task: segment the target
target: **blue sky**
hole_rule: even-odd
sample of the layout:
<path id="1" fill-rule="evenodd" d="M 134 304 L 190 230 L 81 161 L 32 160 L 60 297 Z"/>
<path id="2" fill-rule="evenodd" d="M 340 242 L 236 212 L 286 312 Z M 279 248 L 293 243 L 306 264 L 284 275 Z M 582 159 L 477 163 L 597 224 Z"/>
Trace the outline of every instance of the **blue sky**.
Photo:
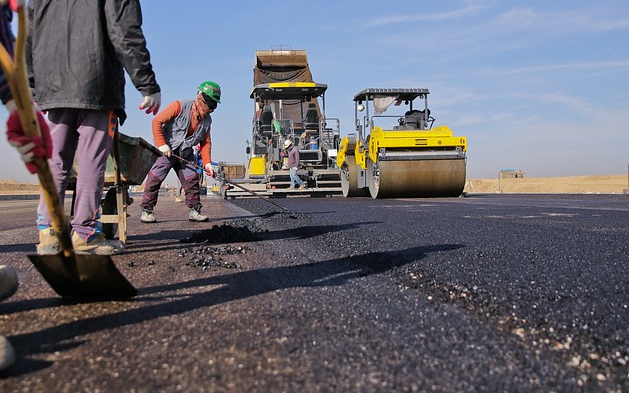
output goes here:
<path id="1" fill-rule="evenodd" d="M 249 96 L 252 86 L 255 51 L 283 45 L 306 50 L 314 81 L 327 84 L 326 115 L 341 118 L 341 136 L 353 132 L 353 95 L 366 87 L 420 87 L 430 89 L 429 104 L 437 125 L 447 124 L 455 134 L 468 137 L 468 178 L 496 178 L 500 169 L 522 169 L 528 177 L 626 174 L 629 161 L 629 51 L 629 3 L 625 0 L 603 0 L 596 2 L 577 0 L 537 1 L 422 1 L 321 0 L 316 2 L 266 0 L 261 2 L 225 2 L 180 0 L 165 8 L 162 2 L 143 0 L 144 29 L 162 95 L 162 106 L 178 99 L 193 98 L 201 81 L 214 79 L 223 89 L 222 103 L 213 115 L 213 160 L 245 164 L 246 139 L 251 139 L 252 102 Z M 128 83 L 126 95 L 128 118 L 121 132 L 153 141 L 150 126 L 152 117 L 137 109 L 141 95 Z M 0 179 L 36 182 L 36 177 L 27 173 L 13 148 L 0 143 L 0 154 L 8 159 L 0 170 Z M 6 120 L 6 110 L 0 116 Z"/>

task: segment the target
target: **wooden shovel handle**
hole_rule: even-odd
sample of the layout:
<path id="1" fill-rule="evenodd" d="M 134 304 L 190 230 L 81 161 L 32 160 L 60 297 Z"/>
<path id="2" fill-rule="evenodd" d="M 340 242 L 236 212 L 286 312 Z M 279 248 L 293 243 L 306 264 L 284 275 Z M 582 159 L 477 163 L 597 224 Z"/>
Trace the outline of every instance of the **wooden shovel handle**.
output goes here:
<path id="1" fill-rule="evenodd" d="M 25 59 L 27 28 L 27 22 L 25 6 L 23 4 L 18 7 L 18 34 L 16 42 L 15 59 L 11 58 L 6 49 L 0 44 L 0 61 L 11 89 L 18 112 L 20 121 L 25 135 L 30 137 L 42 135 L 38 123 L 27 80 Z M 70 256 L 73 252 L 72 245 L 62 204 L 46 159 L 41 157 L 34 157 L 33 161 L 37 168 L 37 172 L 42 189 L 43 195 L 50 214 L 53 228 L 58 237 L 65 256 Z"/>

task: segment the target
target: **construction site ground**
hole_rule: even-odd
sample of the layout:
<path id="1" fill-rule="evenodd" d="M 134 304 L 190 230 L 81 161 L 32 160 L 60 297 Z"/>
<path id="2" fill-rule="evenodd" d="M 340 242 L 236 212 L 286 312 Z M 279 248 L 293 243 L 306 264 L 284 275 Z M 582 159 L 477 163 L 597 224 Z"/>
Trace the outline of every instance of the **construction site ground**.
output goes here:
<path id="1" fill-rule="evenodd" d="M 7 336 L 18 352 L 17 364 L 0 375 L 1 392 L 117 392 L 328 392 L 499 391 L 612 392 L 629 391 L 628 268 L 629 209 L 626 195 L 479 195 L 463 198 L 374 200 L 370 198 L 287 198 L 279 200 L 288 212 L 255 198 L 228 201 L 215 197 L 203 198 L 204 210 L 212 219 L 206 223 L 188 223 L 186 206 L 164 195 L 155 210 L 158 224 L 140 224 L 138 201 L 130 206 L 129 239 L 126 253 L 112 257 L 117 267 L 140 291 L 132 300 L 95 302 L 59 298 L 25 257 L 36 250 L 35 199 L 4 198 L 0 204 L 0 263 L 15 267 L 21 280 L 17 294 L 0 304 L 0 333 Z"/>

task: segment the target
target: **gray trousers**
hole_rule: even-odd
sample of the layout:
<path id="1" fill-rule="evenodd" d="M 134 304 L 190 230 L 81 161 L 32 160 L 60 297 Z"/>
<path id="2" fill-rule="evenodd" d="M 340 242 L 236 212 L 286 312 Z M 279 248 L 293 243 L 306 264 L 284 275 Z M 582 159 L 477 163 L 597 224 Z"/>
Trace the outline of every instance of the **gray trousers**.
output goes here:
<path id="1" fill-rule="evenodd" d="M 163 182 L 166 178 L 171 169 L 175 170 L 185 194 L 185 203 L 190 208 L 201 207 L 199 177 L 195 168 L 173 156 L 169 157 L 161 156 L 155 162 L 150 170 L 145 183 L 145 187 L 141 205 L 142 208 L 152 212 L 157 203 L 159 191 Z M 189 161 L 194 162 L 194 156 L 191 149 L 187 149 L 185 154 L 176 149 L 174 153 Z"/>
<path id="2" fill-rule="evenodd" d="M 114 111 L 63 108 L 50 110 L 48 114 L 48 120 L 53 146 L 52 158 L 48 162 L 54 181 L 62 201 L 69 182 L 75 157 L 78 165 L 78 171 L 76 182 L 74 214 L 71 224 L 73 230 L 84 240 L 90 240 L 101 232 L 103 224 L 99 221 L 100 215 L 100 205 L 103 193 L 104 177 L 112 140 L 118 126 L 118 121 Z M 37 223 L 40 230 L 51 226 L 50 215 L 42 194 L 37 209 Z"/>

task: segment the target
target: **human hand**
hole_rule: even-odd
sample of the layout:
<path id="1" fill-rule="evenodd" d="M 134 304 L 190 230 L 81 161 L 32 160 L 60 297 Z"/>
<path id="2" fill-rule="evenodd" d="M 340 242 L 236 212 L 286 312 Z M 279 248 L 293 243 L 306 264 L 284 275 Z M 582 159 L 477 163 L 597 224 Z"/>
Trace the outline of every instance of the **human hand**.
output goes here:
<path id="1" fill-rule="evenodd" d="M 162 153 L 164 156 L 169 157 L 172 155 L 172 150 L 168 144 L 160 146 L 158 148 Z"/>
<path id="2" fill-rule="evenodd" d="M 206 172 L 211 178 L 215 178 L 217 174 L 216 173 L 211 163 L 207 163 L 204 168 Z"/>
<path id="3" fill-rule="evenodd" d="M 158 92 L 151 95 L 145 96 L 143 102 L 140 104 L 139 109 L 146 109 L 146 113 L 148 114 L 152 112 L 154 116 L 157 114 L 161 105 L 161 94 L 162 93 Z"/>
<path id="4" fill-rule="evenodd" d="M 38 157 L 48 159 L 52 158 L 52 142 L 49 129 L 45 119 L 40 111 L 36 111 L 37 119 L 41 133 L 41 136 L 30 137 L 25 135 L 20 121 L 18 111 L 14 110 L 11 114 L 7 122 L 7 138 L 10 144 L 17 148 L 29 172 L 33 174 L 37 173 L 37 167 L 33 162 L 33 158 Z"/>

